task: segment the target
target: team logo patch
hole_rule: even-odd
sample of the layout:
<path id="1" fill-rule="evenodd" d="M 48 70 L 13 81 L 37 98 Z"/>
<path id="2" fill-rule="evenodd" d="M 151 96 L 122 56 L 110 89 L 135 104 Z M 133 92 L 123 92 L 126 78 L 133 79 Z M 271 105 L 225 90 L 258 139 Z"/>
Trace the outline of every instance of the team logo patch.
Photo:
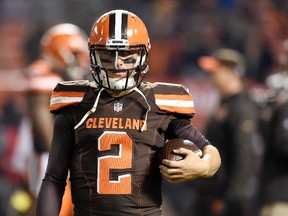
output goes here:
<path id="1" fill-rule="evenodd" d="M 121 112 L 123 107 L 123 104 L 118 102 L 116 103 L 114 103 L 114 111 L 117 112 Z"/>

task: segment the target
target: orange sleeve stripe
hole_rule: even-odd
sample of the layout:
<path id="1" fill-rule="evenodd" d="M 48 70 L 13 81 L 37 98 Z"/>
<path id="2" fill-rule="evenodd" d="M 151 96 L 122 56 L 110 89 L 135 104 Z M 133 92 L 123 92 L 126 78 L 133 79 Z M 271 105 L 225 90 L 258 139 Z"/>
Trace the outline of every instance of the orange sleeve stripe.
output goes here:
<path id="1" fill-rule="evenodd" d="M 193 114 L 195 113 L 194 104 L 192 97 L 192 95 L 171 95 L 155 94 L 155 101 L 158 106 L 161 110 L 164 110 L 170 112 L 186 114 Z"/>
<path id="2" fill-rule="evenodd" d="M 67 92 L 55 92 L 55 90 L 52 94 L 51 98 L 64 97 L 83 97 L 85 93 L 86 92 L 69 92 L 71 91 Z"/>
<path id="3" fill-rule="evenodd" d="M 188 101 L 191 100 L 189 101 L 193 100 L 193 99 L 192 95 L 176 95 L 168 94 L 170 95 L 162 94 L 155 94 L 155 99 L 158 100 L 184 100 Z"/>
<path id="4" fill-rule="evenodd" d="M 160 109 L 163 110 L 174 113 L 189 114 L 193 114 L 195 113 L 195 109 L 191 107 L 177 107 L 173 106 L 175 107 L 171 106 L 159 106 Z"/>
<path id="5" fill-rule="evenodd" d="M 61 108 L 77 104 L 79 102 L 76 102 L 72 103 L 63 103 L 55 104 L 51 104 L 49 108 L 51 112 L 52 111 L 53 111 L 61 109 Z"/>
<path id="6" fill-rule="evenodd" d="M 82 100 L 84 96 L 85 92 L 53 92 L 52 95 L 50 102 L 50 111 L 56 110 L 67 106 L 76 104 L 82 101 Z"/>

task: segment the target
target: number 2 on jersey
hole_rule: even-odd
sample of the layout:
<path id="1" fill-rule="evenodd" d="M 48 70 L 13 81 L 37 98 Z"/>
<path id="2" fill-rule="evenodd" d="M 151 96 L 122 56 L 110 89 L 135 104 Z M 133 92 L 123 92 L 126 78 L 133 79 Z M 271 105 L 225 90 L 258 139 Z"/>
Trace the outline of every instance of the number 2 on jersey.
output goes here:
<path id="1" fill-rule="evenodd" d="M 98 142 L 98 149 L 101 151 L 105 151 L 111 149 L 111 145 L 119 145 L 119 155 L 106 155 L 98 158 L 98 165 L 97 170 L 98 174 L 97 185 L 97 192 L 100 194 L 131 194 L 132 180 L 131 175 L 127 173 L 128 174 L 119 175 L 116 180 L 110 180 L 110 169 L 127 169 L 132 167 L 132 157 L 133 141 L 127 133 L 123 132 L 106 131 L 99 137 Z"/>

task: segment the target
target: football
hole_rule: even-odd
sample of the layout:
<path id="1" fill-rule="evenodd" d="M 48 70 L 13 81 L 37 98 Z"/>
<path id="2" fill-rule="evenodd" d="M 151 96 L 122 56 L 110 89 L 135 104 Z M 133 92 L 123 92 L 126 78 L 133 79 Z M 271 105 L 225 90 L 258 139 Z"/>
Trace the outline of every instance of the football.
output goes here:
<path id="1" fill-rule="evenodd" d="M 174 153 L 173 150 L 176 149 L 180 148 L 180 147 L 188 149 L 192 151 L 200 157 L 202 156 L 202 152 L 198 147 L 197 145 L 192 142 L 193 141 L 177 138 L 173 139 L 168 140 L 160 150 L 159 155 L 159 161 L 161 165 L 163 159 L 166 159 L 176 161 L 183 160 L 185 156 L 183 155 Z"/>

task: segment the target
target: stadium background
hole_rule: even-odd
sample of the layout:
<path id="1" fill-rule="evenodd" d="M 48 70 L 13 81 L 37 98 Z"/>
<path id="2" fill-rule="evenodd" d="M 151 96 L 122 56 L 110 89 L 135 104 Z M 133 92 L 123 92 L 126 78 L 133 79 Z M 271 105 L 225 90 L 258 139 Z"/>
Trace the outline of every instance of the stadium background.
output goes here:
<path id="1" fill-rule="evenodd" d="M 21 136 L 21 142 L 30 142 L 29 137 L 22 136 L 20 128 L 25 131 L 25 127 L 29 126 L 25 120 L 25 98 L 24 92 L 26 85 L 22 70 L 37 57 L 39 39 L 44 31 L 51 26 L 59 23 L 68 22 L 76 24 L 85 30 L 88 35 L 91 27 L 97 17 L 110 9 L 127 9 L 137 14 L 146 24 L 149 31 L 152 45 L 149 58 L 150 66 L 150 71 L 146 80 L 180 83 L 186 85 L 194 96 L 196 111 L 194 123 L 200 130 L 204 127 L 206 118 L 213 109 L 217 101 L 218 96 L 210 85 L 206 75 L 197 65 L 197 58 L 221 47 L 228 47 L 238 50 L 246 56 L 247 60 L 245 77 L 249 86 L 262 85 L 266 76 L 274 70 L 274 59 L 277 54 L 277 43 L 287 36 L 288 0 L 191 0 L 88 0 L 0 0 L 0 155 L 0 216 L 7 216 L 18 215 L 11 209 L 11 197 L 22 188 L 22 178 L 18 175 L 25 168 L 25 156 L 30 149 L 17 150 L 17 144 Z M 32 215 L 23 210 L 20 215 Z M 172 209 L 169 214 L 173 215 Z"/>

